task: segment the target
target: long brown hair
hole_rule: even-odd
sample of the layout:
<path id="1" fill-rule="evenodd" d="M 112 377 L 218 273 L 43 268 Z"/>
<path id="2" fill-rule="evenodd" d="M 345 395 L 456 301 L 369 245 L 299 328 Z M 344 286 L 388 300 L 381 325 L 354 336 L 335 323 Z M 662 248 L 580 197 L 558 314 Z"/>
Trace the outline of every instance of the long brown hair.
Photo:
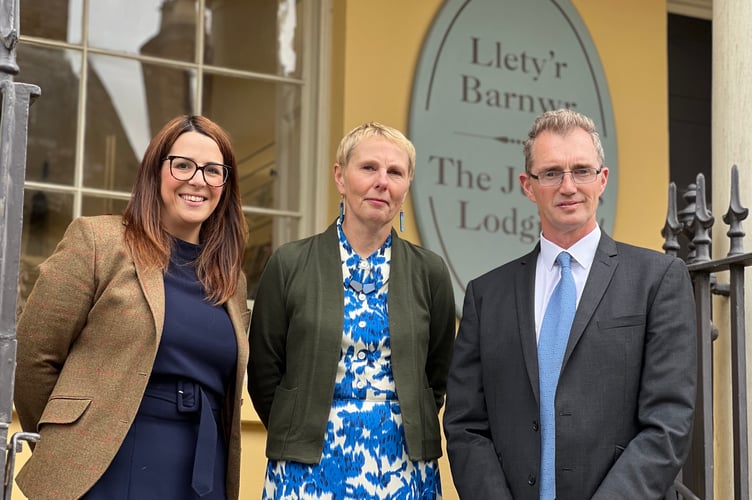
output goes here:
<path id="1" fill-rule="evenodd" d="M 137 263 L 148 267 L 155 266 L 166 272 L 172 249 L 172 240 L 161 221 L 163 203 L 160 195 L 161 171 L 164 160 L 178 137 L 189 131 L 198 132 L 214 140 L 223 156 L 223 163 L 230 166 L 228 178 L 216 209 L 202 225 L 199 237 L 202 247 L 197 263 L 197 275 L 206 292 L 207 299 L 216 304 L 223 304 L 236 292 L 242 267 L 243 254 L 248 233 L 242 209 L 236 160 L 228 134 L 217 124 L 204 116 L 178 116 L 168 122 L 150 141 L 138 170 L 129 202 L 123 214 L 125 229 L 125 243 Z"/>

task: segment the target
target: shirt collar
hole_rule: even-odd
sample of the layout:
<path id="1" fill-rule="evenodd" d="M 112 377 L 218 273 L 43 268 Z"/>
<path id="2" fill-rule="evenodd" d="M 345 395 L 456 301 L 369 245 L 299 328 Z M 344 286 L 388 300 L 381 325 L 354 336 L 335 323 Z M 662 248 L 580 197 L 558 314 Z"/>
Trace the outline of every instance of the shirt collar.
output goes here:
<path id="1" fill-rule="evenodd" d="M 589 269 L 592 264 L 601 236 L 601 230 L 597 224 L 592 231 L 578 241 L 568 249 L 564 249 L 552 242 L 546 239 L 541 232 L 540 239 L 541 253 L 540 257 L 543 264 L 547 270 L 551 271 L 554 267 L 556 258 L 560 252 L 565 251 L 571 255 L 573 262 L 577 263 L 585 269 Z"/>

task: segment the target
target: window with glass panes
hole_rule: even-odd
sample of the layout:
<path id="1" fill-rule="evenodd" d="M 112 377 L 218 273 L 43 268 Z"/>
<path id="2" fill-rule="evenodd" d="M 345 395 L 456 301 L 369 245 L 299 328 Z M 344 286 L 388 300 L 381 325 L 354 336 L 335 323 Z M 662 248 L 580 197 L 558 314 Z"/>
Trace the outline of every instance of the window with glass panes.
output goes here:
<path id="1" fill-rule="evenodd" d="M 248 297 L 252 300 L 259 275 L 273 249 L 310 231 L 312 214 L 306 179 L 314 174 L 300 166 L 314 163 L 315 149 L 309 124 L 313 112 L 311 66 L 318 63 L 310 46 L 318 43 L 315 20 L 321 11 L 321 0 L 20 0 L 21 40 L 17 48 L 17 59 L 21 70 L 14 80 L 38 85 L 43 91 L 30 110 L 19 299 L 20 306 L 35 282 L 37 265 L 51 254 L 73 217 L 123 212 L 141 157 L 152 135 L 173 117 L 182 114 L 204 114 L 230 132 L 238 161 L 243 204 L 250 233 L 243 266 L 249 281 Z"/>

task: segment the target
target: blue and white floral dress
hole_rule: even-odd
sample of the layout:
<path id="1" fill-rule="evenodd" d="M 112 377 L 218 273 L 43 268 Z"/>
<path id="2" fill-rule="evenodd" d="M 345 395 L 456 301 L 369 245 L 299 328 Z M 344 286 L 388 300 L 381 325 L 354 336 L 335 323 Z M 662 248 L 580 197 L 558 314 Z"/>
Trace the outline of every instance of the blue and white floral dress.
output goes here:
<path id="1" fill-rule="evenodd" d="M 391 252 L 391 234 L 380 249 L 366 259 L 361 259 L 350 246 L 338 224 L 344 291 L 344 323 L 341 352 L 331 408 L 320 462 L 316 464 L 269 460 L 263 494 L 263 499 L 306 499 L 441 500 L 441 487 L 437 460 L 413 461 L 408 457 L 400 407 L 397 397 L 391 365 L 391 353 L 387 305 L 387 297 Z"/>

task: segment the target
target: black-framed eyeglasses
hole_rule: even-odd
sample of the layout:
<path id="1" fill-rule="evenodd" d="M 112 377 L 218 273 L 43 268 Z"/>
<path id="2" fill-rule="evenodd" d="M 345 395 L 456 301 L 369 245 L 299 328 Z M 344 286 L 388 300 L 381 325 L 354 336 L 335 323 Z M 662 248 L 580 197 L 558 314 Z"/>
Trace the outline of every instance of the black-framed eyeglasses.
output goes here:
<path id="1" fill-rule="evenodd" d="M 543 186 L 559 186 L 563 181 L 564 175 L 569 173 L 574 183 L 579 184 L 585 184 L 594 182 L 602 170 L 602 167 L 597 169 L 590 167 L 583 167 L 570 170 L 565 170 L 553 169 L 545 170 L 536 175 L 531 173 L 527 174 L 532 178 L 536 180 Z"/>
<path id="2" fill-rule="evenodd" d="M 206 184 L 213 187 L 220 187 L 225 184 L 229 176 L 230 166 L 217 163 L 208 163 L 200 167 L 193 159 L 176 155 L 170 155 L 165 158 L 169 163 L 171 175 L 176 179 L 182 181 L 188 181 L 192 179 L 198 171 L 201 171 Z"/>

